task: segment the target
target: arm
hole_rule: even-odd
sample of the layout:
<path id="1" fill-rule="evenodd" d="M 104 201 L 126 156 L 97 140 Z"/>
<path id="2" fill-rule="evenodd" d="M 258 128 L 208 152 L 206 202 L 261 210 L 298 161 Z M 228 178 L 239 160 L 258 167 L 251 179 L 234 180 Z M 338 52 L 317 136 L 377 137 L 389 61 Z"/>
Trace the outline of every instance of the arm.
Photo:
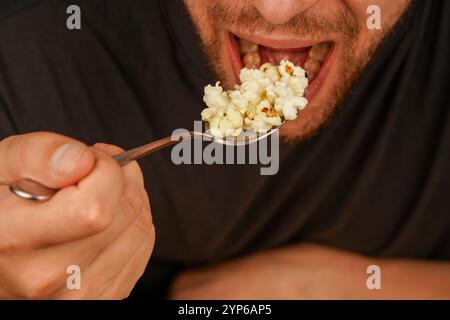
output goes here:
<path id="1" fill-rule="evenodd" d="M 262 253 L 217 265 L 183 273 L 176 278 L 172 286 L 171 297 L 177 299 L 200 299 L 204 298 L 213 299 L 450 299 L 450 262 L 433 262 L 410 260 L 369 258 L 352 253 L 315 245 L 299 245 Z M 369 265 L 378 265 L 381 270 L 381 290 L 367 288 L 367 280 L 371 274 L 365 273 Z"/>

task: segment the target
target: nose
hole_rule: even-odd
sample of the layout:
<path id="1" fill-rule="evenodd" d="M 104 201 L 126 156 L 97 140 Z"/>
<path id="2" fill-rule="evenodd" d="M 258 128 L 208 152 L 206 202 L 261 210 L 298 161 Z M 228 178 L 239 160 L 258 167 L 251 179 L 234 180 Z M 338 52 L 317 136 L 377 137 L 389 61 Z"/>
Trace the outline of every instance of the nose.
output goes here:
<path id="1" fill-rule="evenodd" d="M 319 0 L 253 0 L 253 5 L 265 19 L 269 22 L 273 24 L 284 24 L 290 21 L 292 18 L 315 5 Z"/>

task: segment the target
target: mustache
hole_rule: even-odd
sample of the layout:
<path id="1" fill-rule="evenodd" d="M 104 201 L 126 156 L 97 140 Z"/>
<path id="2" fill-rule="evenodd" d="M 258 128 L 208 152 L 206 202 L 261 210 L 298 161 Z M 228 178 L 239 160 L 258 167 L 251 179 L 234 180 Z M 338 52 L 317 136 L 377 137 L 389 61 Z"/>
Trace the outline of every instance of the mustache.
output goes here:
<path id="1" fill-rule="evenodd" d="M 215 28 L 218 28 L 219 23 L 234 27 L 238 29 L 244 29 L 250 33 L 279 33 L 294 37 L 304 37 L 323 38 L 332 33 L 339 33 L 343 38 L 352 39 L 356 38 L 359 32 L 358 24 L 354 16 L 347 10 L 343 9 L 335 13 L 332 19 L 319 14 L 316 9 L 310 8 L 298 14 L 284 24 L 272 24 L 264 18 L 254 6 L 247 4 L 238 9 L 227 6 L 219 2 L 214 2 L 214 4 L 208 7 L 208 15 L 213 19 Z"/>

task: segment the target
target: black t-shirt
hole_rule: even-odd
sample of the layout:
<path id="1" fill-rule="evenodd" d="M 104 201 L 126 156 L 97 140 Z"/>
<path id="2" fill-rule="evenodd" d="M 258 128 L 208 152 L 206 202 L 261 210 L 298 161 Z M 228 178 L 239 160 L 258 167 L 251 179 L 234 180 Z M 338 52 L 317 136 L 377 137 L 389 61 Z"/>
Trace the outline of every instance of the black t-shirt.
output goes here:
<path id="1" fill-rule="evenodd" d="M 310 140 L 293 145 L 281 144 L 279 173 L 273 176 L 261 176 L 258 165 L 174 165 L 170 157 L 170 149 L 158 152 L 140 161 L 150 196 L 157 235 L 156 246 L 147 270 L 133 293 L 138 296 L 161 296 L 173 275 L 185 267 L 232 258 L 254 252 L 305 241 L 310 241 L 369 255 L 450 260 L 450 148 L 449 77 L 450 1 L 415 1 L 411 8 L 385 41 L 328 126 Z M 49 0 L 6 2 L 0 20 L 0 138 L 19 133 L 44 130 L 61 133 L 88 143 L 105 142 L 129 148 L 170 135 L 175 128 L 191 128 L 203 108 L 202 97 L 203 86 L 215 80 L 199 47 L 197 37 L 180 1 Z M 73 31 L 66 29 L 66 7 L 76 3 L 82 8 L 82 30 Z"/>

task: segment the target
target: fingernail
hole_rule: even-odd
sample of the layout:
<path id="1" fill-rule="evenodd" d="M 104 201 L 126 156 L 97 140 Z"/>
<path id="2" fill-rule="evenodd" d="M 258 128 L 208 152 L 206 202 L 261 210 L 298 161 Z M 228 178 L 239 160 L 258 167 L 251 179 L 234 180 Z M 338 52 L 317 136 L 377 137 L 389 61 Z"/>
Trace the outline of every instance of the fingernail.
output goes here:
<path id="1" fill-rule="evenodd" d="M 52 157 L 52 168 L 54 172 L 60 175 L 70 174 L 76 166 L 86 147 L 81 144 L 64 144 L 56 150 Z"/>

